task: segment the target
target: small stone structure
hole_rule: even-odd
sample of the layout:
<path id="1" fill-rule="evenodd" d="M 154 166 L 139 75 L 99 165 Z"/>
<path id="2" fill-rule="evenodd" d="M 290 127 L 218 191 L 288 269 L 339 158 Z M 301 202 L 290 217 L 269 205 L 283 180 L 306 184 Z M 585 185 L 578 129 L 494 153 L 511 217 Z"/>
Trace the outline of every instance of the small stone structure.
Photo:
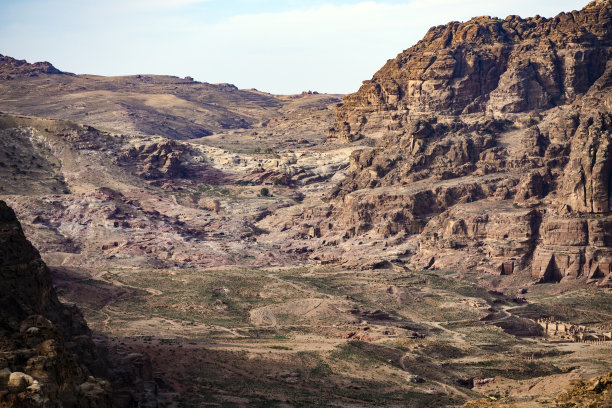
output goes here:
<path id="1" fill-rule="evenodd" d="M 553 318 L 543 318 L 536 321 L 542 328 L 544 335 L 548 337 L 567 339 L 575 342 L 594 343 L 600 344 L 605 343 L 612 345 L 612 331 L 610 331 L 609 327 L 599 327 L 593 328 L 582 325 L 576 325 L 569 323 L 554 320 Z"/>

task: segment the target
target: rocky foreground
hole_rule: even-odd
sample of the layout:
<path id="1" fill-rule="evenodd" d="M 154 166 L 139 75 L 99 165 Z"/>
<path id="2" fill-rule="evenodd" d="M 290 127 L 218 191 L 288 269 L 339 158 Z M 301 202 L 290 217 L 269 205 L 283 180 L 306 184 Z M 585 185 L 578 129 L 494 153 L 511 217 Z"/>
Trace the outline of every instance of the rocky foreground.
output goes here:
<path id="1" fill-rule="evenodd" d="M 52 285 L 49 271 L 37 252 L 26 239 L 13 211 L 0 200 L 0 268 L 2 279 L 2 294 L 0 307 L 2 311 L 0 361 L 1 367 L 0 388 L 5 390 L 0 393 L 0 406 L 60 406 L 113 407 L 113 394 L 109 383 L 90 376 L 90 368 L 100 364 L 87 326 L 76 308 L 68 308 L 59 302 Z M 84 359 L 78 361 L 75 353 Z"/>
<path id="2" fill-rule="evenodd" d="M 109 350 L 103 342 L 94 343 L 91 332 L 76 305 L 60 303 L 52 283 L 50 272 L 37 251 L 25 237 L 14 212 L 4 202 L 0 200 L 0 274 L 1 278 L 0 321 L 0 407 L 97 407 L 133 406 L 150 407 L 157 406 L 155 385 L 151 380 L 150 363 L 144 355 L 132 354 L 120 349 Z"/>

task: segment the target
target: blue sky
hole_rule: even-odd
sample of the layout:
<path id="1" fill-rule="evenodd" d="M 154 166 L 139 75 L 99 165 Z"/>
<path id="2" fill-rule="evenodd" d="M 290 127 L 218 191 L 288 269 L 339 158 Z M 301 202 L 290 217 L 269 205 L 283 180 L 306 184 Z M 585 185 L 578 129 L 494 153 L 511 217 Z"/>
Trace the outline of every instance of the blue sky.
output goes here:
<path id="1" fill-rule="evenodd" d="M 429 27 L 453 21 L 464 21 L 474 16 L 487 15 L 504 17 L 512 13 L 526 17 L 538 14 L 549 18 L 561 11 L 581 9 L 588 1 L 564 0 L 380 0 L 371 1 L 349 0 L 101 0 L 0 0 L 0 53 L 33 62 L 47 60 L 60 69 L 72 72 L 104 75 L 151 74 L 189 75 L 203 82 L 231 82 L 242 88 L 254 88 L 273 93 L 294 93 L 309 90 L 332 93 L 356 92 L 363 80 L 370 78 L 385 62 L 423 37 Z"/>

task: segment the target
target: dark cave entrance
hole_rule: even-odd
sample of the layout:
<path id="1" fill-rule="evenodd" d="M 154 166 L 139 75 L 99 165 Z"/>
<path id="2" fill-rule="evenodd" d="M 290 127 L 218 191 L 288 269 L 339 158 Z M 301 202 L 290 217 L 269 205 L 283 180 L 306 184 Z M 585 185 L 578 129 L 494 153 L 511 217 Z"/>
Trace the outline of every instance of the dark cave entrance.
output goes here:
<path id="1" fill-rule="evenodd" d="M 550 261 L 542 278 L 542 283 L 555 283 L 560 282 L 563 277 L 561 272 L 558 267 L 553 256 Z"/>

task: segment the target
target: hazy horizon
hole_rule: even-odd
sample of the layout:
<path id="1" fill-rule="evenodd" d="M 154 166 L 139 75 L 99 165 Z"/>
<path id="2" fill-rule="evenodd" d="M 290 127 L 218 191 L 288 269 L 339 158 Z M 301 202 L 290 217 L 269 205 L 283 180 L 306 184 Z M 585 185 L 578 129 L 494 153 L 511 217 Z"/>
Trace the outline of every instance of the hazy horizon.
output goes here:
<path id="1" fill-rule="evenodd" d="M 501 1 L 471 0 L 354 1 L 289 0 L 283 1 L 234 0 L 222 2 L 218 0 L 110 0 L 106 2 L 67 0 L 27 0 L 16 2 L 0 0 L 0 53 L 30 62 L 48 61 L 61 70 L 79 74 L 116 75 L 155 74 L 193 77 L 200 82 L 219 83 L 232 83 L 243 89 L 255 88 L 262 91 L 278 94 L 287 94 L 310 90 L 327 93 L 348 93 L 356 91 L 364 80 L 369 79 L 386 61 L 417 42 L 430 27 L 453 21 L 464 21 L 479 14 L 505 17 L 512 14 L 528 17 L 538 14 L 546 17 L 584 7 L 589 1 L 566 0 L 538 2 L 519 0 L 510 5 Z"/>

